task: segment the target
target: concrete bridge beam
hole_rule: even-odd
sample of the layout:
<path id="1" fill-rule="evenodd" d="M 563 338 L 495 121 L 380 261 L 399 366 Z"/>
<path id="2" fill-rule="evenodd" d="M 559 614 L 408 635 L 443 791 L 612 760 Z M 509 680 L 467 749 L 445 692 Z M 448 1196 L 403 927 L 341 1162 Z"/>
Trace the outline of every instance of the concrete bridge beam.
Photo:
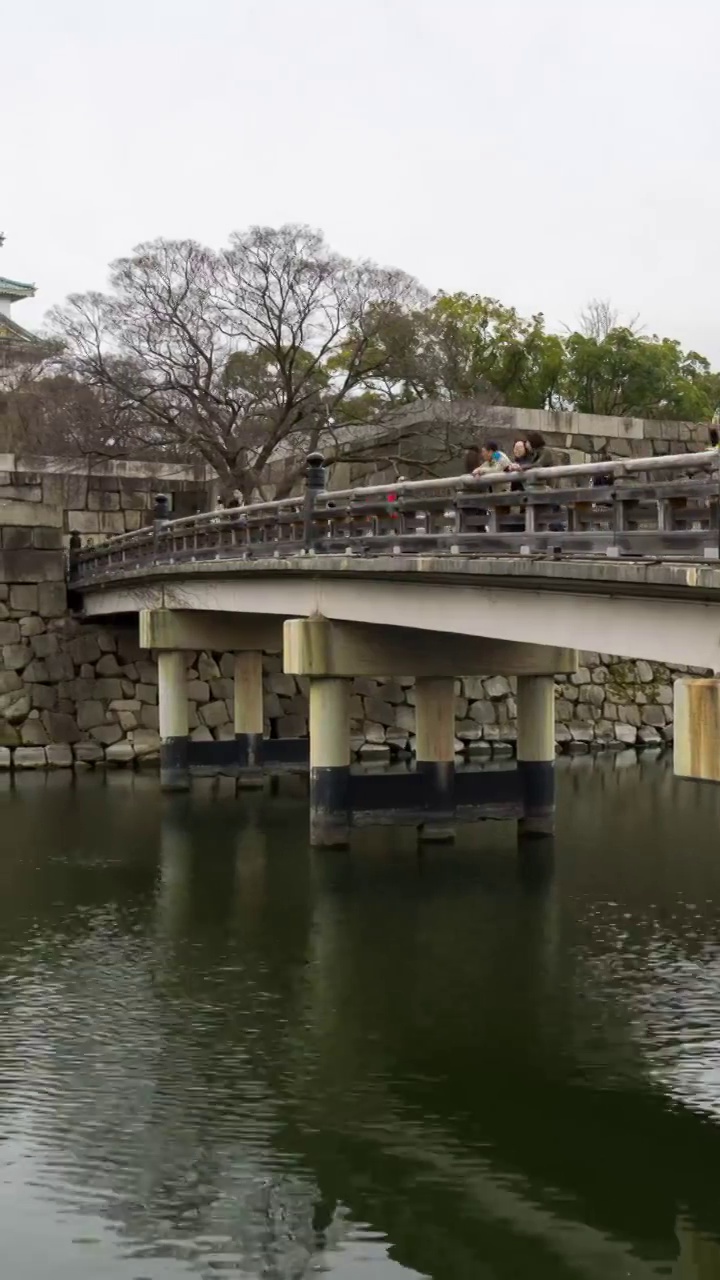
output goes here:
<path id="1" fill-rule="evenodd" d="M 499 674 L 510 675 L 571 673 L 577 669 L 577 652 L 573 649 L 510 641 L 470 637 L 437 631 L 430 632 L 400 627 L 334 621 L 318 616 L 307 619 L 299 618 L 286 621 L 283 630 L 283 659 L 285 673 L 312 677 L 407 676 L 434 678 Z"/>
<path id="2" fill-rule="evenodd" d="M 181 650 L 225 652 L 234 651 L 280 652 L 282 648 L 282 619 L 278 617 L 238 613 L 176 609 L 141 609 L 139 613 L 139 644 L 141 648 L 159 650 Z"/>

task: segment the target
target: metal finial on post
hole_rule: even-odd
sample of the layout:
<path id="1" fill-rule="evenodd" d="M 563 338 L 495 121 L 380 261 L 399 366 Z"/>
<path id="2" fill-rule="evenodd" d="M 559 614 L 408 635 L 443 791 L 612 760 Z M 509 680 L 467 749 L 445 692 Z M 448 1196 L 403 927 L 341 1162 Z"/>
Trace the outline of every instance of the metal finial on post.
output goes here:
<path id="1" fill-rule="evenodd" d="M 323 455 L 316 451 L 307 456 L 306 465 L 306 475 L 304 509 L 304 526 L 303 535 L 304 548 L 307 554 L 314 550 L 313 537 L 313 514 L 317 496 L 325 490 L 327 474 Z"/>

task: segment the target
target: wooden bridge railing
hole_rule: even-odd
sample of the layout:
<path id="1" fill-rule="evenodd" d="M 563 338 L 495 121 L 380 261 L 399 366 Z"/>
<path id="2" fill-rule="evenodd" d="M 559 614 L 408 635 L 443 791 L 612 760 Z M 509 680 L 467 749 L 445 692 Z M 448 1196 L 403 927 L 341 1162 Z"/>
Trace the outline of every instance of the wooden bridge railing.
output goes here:
<path id="1" fill-rule="evenodd" d="M 601 555 L 668 558 L 719 558 L 720 454 L 713 452 L 554 467 L 515 473 L 495 473 L 476 479 L 464 476 L 333 491 L 324 490 L 324 467 L 318 454 L 308 459 L 306 492 L 299 497 L 210 512 L 178 520 L 158 519 L 146 528 L 70 554 L 70 582 L 77 588 L 147 566 L 224 559 L 261 559 L 323 554 L 370 556 L 383 554 L 480 555 L 552 554 L 585 557 Z"/>

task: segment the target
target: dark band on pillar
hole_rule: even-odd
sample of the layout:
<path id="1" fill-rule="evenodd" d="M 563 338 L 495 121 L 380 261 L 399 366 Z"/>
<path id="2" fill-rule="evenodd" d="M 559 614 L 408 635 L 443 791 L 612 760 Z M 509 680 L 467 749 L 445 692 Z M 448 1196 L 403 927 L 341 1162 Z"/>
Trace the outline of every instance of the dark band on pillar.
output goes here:
<path id="1" fill-rule="evenodd" d="M 552 834 L 554 827 L 555 805 L 555 761 L 525 761 L 519 760 L 517 764 L 523 807 L 522 829 L 527 834 Z"/>
<path id="2" fill-rule="evenodd" d="M 454 761 L 416 761 L 416 771 L 420 780 L 422 811 L 430 816 L 437 816 L 443 819 L 451 818 L 454 814 L 455 804 L 455 772 Z"/>
<path id="3" fill-rule="evenodd" d="M 310 769 L 310 818 L 313 843 L 319 843 L 329 846 L 335 844 L 342 845 L 346 844 L 350 822 L 350 766 L 315 766 Z"/>
<path id="4" fill-rule="evenodd" d="M 261 766 L 263 762 L 263 735 L 259 733 L 236 733 L 235 738 L 237 749 L 237 758 L 239 767 L 255 768 Z"/>
<path id="5" fill-rule="evenodd" d="M 184 735 L 161 740 L 160 757 L 161 781 L 164 788 L 169 786 L 186 787 L 188 782 L 188 737 Z"/>

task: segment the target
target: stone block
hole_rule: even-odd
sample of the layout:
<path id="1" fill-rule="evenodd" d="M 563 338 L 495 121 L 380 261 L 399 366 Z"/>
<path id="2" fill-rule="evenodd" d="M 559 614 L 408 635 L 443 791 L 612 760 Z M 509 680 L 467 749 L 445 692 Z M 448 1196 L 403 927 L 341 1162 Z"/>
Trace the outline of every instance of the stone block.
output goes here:
<path id="1" fill-rule="evenodd" d="M 30 549 L 26 550 L 3 550 L 0 554 L 0 576 L 6 581 L 25 584 L 64 581 L 65 572 L 63 554 L 60 552 Z"/>
<path id="2" fill-rule="evenodd" d="M 297 715 L 280 716 L 276 722 L 277 730 L 277 736 L 280 738 L 302 738 L 307 736 L 308 732 L 308 723 L 305 717 Z"/>
<path id="3" fill-rule="evenodd" d="M 402 705 L 395 708 L 394 723 L 394 727 L 407 733 L 414 733 L 415 729 L 415 713 L 413 708 L 405 705 Z"/>
<path id="4" fill-rule="evenodd" d="M 33 530 L 30 528 L 4 528 L 2 531 L 2 545 L 4 549 L 11 550 L 18 550 L 32 548 L 33 544 Z"/>
<path id="5" fill-rule="evenodd" d="M 44 620 L 36 615 L 19 619 L 20 632 L 23 639 L 44 635 L 46 631 L 46 624 Z M 54 636 L 53 638 L 57 645 L 57 640 Z"/>
<path id="6" fill-rule="evenodd" d="M 654 705 L 647 705 L 642 709 L 641 716 L 642 723 L 647 726 L 664 727 L 666 721 L 665 710 L 662 706 Z"/>
<path id="7" fill-rule="evenodd" d="M 578 743 L 591 743 L 594 737 L 594 730 L 589 724 L 578 722 L 572 722 L 569 726 L 570 736 L 572 741 Z"/>
<path id="8" fill-rule="evenodd" d="M 126 733 L 137 728 L 138 724 L 138 718 L 136 712 L 126 711 L 119 711 L 114 713 L 121 728 Z"/>
<path id="9" fill-rule="evenodd" d="M 196 742 L 206 742 L 214 740 L 211 730 L 206 725 L 199 725 L 190 732 L 189 736 L 191 741 Z"/>
<path id="10" fill-rule="evenodd" d="M 620 723 L 637 727 L 639 727 L 642 721 L 640 708 L 634 704 L 620 704 L 618 707 L 618 719 Z"/>
<path id="11" fill-rule="evenodd" d="M 638 680 L 642 683 L 652 683 L 655 677 L 653 669 L 649 662 L 641 659 L 636 662 L 635 667 Z"/>
<path id="12" fill-rule="evenodd" d="M 115 512 L 120 510 L 120 493 L 99 491 L 91 488 L 88 493 L 87 506 L 89 511 Z"/>
<path id="13" fill-rule="evenodd" d="M 109 707 L 109 711 L 122 712 L 120 711 L 139 713 L 141 709 L 141 702 L 137 699 L 118 699 L 110 702 Z"/>
<path id="14" fill-rule="evenodd" d="M 386 743 L 386 727 L 378 723 L 366 721 L 363 726 L 363 735 L 367 743 L 378 744 Z M 303 735 L 294 735 L 298 737 Z"/>
<path id="15" fill-rule="evenodd" d="M 143 514 L 139 511 L 129 510 L 125 510 L 123 514 L 124 525 L 126 532 L 133 532 L 137 531 L 142 527 L 144 520 Z"/>
<path id="16" fill-rule="evenodd" d="M 100 657 L 96 664 L 95 671 L 98 676 L 114 676 L 121 674 L 121 668 L 118 662 L 116 655 L 112 653 L 103 653 Z"/>
<path id="17" fill-rule="evenodd" d="M 21 634 L 19 622 L 13 621 L 2 621 L 0 624 L 0 645 L 15 645 L 21 640 Z"/>
<path id="18" fill-rule="evenodd" d="M 13 484 L 6 482 L 0 485 L 0 502 L 14 500 L 24 502 L 41 503 L 43 499 L 43 494 L 41 486 L 37 485 L 31 485 Z M 5 472 L 1 474 L 5 476 L 9 474 Z"/>
<path id="19" fill-rule="evenodd" d="M 189 701 L 202 704 L 208 702 L 210 697 L 210 688 L 207 682 L 202 680 L 196 679 L 187 682 L 187 696 Z"/>
<path id="20" fill-rule="evenodd" d="M 83 534 L 97 534 L 100 530 L 99 513 L 82 510 L 68 510 L 68 528 L 73 531 Z"/>
<path id="21" fill-rule="evenodd" d="M 234 680 L 221 677 L 210 682 L 210 691 L 213 699 L 223 699 L 232 701 L 234 698 Z"/>
<path id="22" fill-rule="evenodd" d="M 508 696 L 511 692 L 510 684 L 507 678 L 501 675 L 495 675 L 485 680 L 485 688 L 488 697 L 494 700 L 500 699 Z"/>
<path id="23" fill-rule="evenodd" d="M 105 752 L 105 759 L 108 764 L 121 765 L 125 765 L 131 763 L 135 758 L 135 750 L 133 744 L 126 740 L 122 740 L 108 745 Z"/>
<path id="24" fill-rule="evenodd" d="M 23 688 L 23 681 L 16 671 L 6 671 L 0 670 L 0 695 Z"/>
<path id="25" fill-rule="evenodd" d="M 92 742 L 82 742 L 74 745 L 73 749 L 73 753 L 76 760 L 88 764 L 98 763 L 104 760 L 104 752 L 102 748 L 99 744 Z"/>
<path id="26" fill-rule="evenodd" d="M 622 722 L 617 722 L 614 727 L 614 731 L 616 740 L 627 745 L 634 745 L 637 739 L 638 730 L 634 725 Z"/>
<path id="27" fill-rule="evenodd" d="M 49 675 L 49 679 L 53 681 L 72 681 L 74 673 L 74 667 L 72 659 L 68 653 L 64 652 L 48 655 L 45 660 L 45 664 Z"/>
<path id="28" fill-rule="evenodd" d="M 401 685 L 395 680 L 388 679 L 382 682 L 379 693 L 384 702 L 394 705 L 399 705 L 405 703 L 405 692 Z"/>
<path id="29" fill-rule="evenodd" d="M 283 673 L 270 674 L 266 679 L 266 685 L 269 691 L 276 694 L 281 697 L 291 697 L 297 693 L 297 686 L 294 676 Z"/>
<path id="30" fill-rule="evenodd" d="M 37 549 L 48 550 L 62 551 L 63 547 L 63 537 L 61 529 L 43 528 L 37 528 L 32 531 L 32 546 Z"/>
<path id="31" fill-rule="evenodd" d="M 115 512 L 99 512 L 99 518 L 100 532 L 110 536 L 114 536 L 125 532 L 125 527 L 124 518 L 122 512 L 119 511 Z"/>
<path id="32" fill-rule="evenodd" d="M 234 653 L 228 652 L 221 655 L 219 662 L 220 675 L 227 678 L 234 679 Z"/>
<path id="33" fill-rule="evenodd" d="M 159 725 L 159 712 L 157 706 L 143 705 L 140 712 L 140 724 L 144 727 L 158 729 Z"/>
<path id="34" fill-rule="evenodd" d="M 67 744 L 49 744 L 45 749 L 46 757 L 48 766 L 52 768 L 72 768 L 73 762 L 73 755 L 71 746 Z"/>
<path id="35" fill-rule="evenodd" d="M 43 660 L 35 658 L 26 667 L 23 674 L 23 678 L 25 682 L 36 683 L 45 683 L 49 682 L 50 678 L 47 666 Z"/>
<path id="36" fill-rule="evenodd" d="M 57 654 L 59 650 L 59 641 L 57 635 L 50 633 L 41 632 L 32 634 L 30 640 L 31 647 L 36 658 L 42 659 L 46 659 Z M 38 619 L 37 620 L 42 626 L 42 620 Z M 32 621 L 31 618 L 26 621 Z"/>
<path id="37" fill-rule="evenodd" d="M 63 509 L 61 505 L 52 505 L 34 501 L 4 500 L 2 508 L 2 522 L 4 526 L 12 526 L 35 527 L 40 526 L 63 528 Z"/>
<path id="38" fill-rule="evenodd" d="M 17 745 L 20 741 L 19 733 L 17 729 L 11 725 L 0 715 L 0 745 L 10 747 Z"/>
<path id="39" fill-rule="evenodd" d="M 15 610 L 23 612 L 27 614 L 38 612 L 38 587 L 35 585 L 12 585 L 10 589 L 10 607 Z"/>
<path id="40" fill-rule="evenodd" d="M 364 706 L 367 719 L 387 727 L 395 724 L 395 708 L 383 700 L 381 696 L 369 697 L 364 699 Z"/>
<path id="41" fill-rule="evenodd" d="M 0 746 L 0 770 L 9 770 L 11 766 L 11 753 L 9 747 L 5 746 Z"/>
<path id="42" fill-rule="evenodd" d="M 223 700 L 216 700 L 208 703 L 198 709 L 199 719 L 209 727 L 214 728 L 228 722 L 229 718 L 227 707 Z"/>
<path id="43" fill-rule="evenodd" d="M 123 736 L 122 730 L 118 724 L 106 724 L 104 725 L 94 726 L 90 731 L 91 737 L 97 742 L 105 746 L 109 746 L 121 740 Z"/>
<path id="44" fill-rule="evenodd" d="M 8 724 L 18 724 L 26 718 L 31 709 L 31 701 L 29 693 L 25 689 L 21 689 L 0 695 L 0 714 Z"/>
<path id="45" fill-rule="evenodd" d="M 644 745 L 660 745 L 664 740 L 657 728 L 647 725 L 643 725 L 638 731 L 638 741 Z"/>
<path id="46" fill-rule="evenodd" d="M 591 674 L 588 668 L 580 666 L 576 672 L 570 675 L 569 680 L 572 685 L 579 686 L 591 683 Z"/>
<path id="47" fill-rule="evenodd" d="M 79 666 L 83 663 L 95 663 L 101 656 L 100 650 L 96 635 L 88 632 L 80 635 L 68 644 L 67 649 L 75 665 Z"/>
<path id="48" fill-rule="evenodd" d="M 32 708 L 36 710 L 51 710 L 56 708 L 57 700 L 57 687 L 53 685 L 43 684 L 26 685 L 27 690 L 30 695 Z"/>
<path id="49" fill-rule="evenodd" d="M 40 746 L 33 746 L 31 747 L 17 747 L 14 752 L 13 761 L 15 769 L 40 769 L 45 768 L 47 764 L 47 760 L 45 748 Z"/>
<path id="50" fill-rule="evenodd" d="M 496 721 L 497 711 L 494 703 L 489 700 L 486 699 L 473 702 L 469 707 L 468 713 L 471 720 L 481 724 L 491 724 Z"/>
<path id="51" fill-rule="evenodd" d="M 481 741 L 482 736 L 482 730 L 477 722 L 470 720 L 461 720 L 456 723 L 455 731 L 459 739 L 465 743 Z"/>
<path id="52" fill-rule="evenodd" d="M 72 715 L 48 710 L 44 711 L 41 718 L 51 742 L 60 743 L 76 743 L 81 736 L 75 719 Z"/>
<path id="53" fill-rule="evenodd" d="M 25 643 L 18 644 L 5 644 L 2 648 L 2 659 L 4 668 L 9 671 L 19 671 L 24 669 L 32 658 L 32 651 L 29 645 Z"/>
<path id="54" fill-rule="evenodd" d="M 157 685 L 138 683 L 135 687 L 135 695 L 138 701 L 145 704 L 152 705 L 157 704 L 158 698 L 158 690 Z"/>
<path id="55" fill-rule="evenodd" d="M 379 695 L 380 686 L 380 682 L 374 679 L 363 677 L 358 677 L 353 681 L 352 692 L 362 697 L 373 697 Z"/>
<path id="56" fill-rule="evenodd" d="M 38 612 L 44 618 L 61 618 L 67 610 L 67 594 L 64 582 L 40 583 L 38 587 Z"/>
<path id="57" fill-rule="evenodd" d="M 139 681 L 145 684 L 158 684 L 158 673 L 157 664 L 145 660 L 138 660 L 135 664 L 138 674 Z"/>
<path id="58" fill-rule="evenodd" d="M 145 728 L 137 728 L 132 733 L 131 738 L 135 751 L 136 755 L 145 755 L 160 750 L 160 737 L 158 731 Z"/>
<path id="59" fill-rule="evenodd" d="M 264 693 L 264 714 L 267 719 L 275 719 L 282 715 L 283 711 L 280 700 L 277 695 L 267 692 Z"/>
<path id="60" fill-rule="evenodd" d="M 80 730 L 85 731 L 102 724 L 105 722 L 105 710 L 103 705 L 100 701 L 94 700 L 89 700 L 78 704 L 77 712 L 77 723 Z"/>
<path id="61" fill-rule="evenodd" d="M 605 692 L 603 686 L 593 683 L 587 685 L 583 685 L 579 691 L 579 703 L 589 704 L 596 707 L 601 707 L 605 700 Z"/>
<path id="62" fill-rule="evenodd" d="M 656 700 L 659 705 L 672 707 L 674 698 L 672 685 L 664 685 L 659 687 L 656 694 Z"/>
<path id="63" fill-rule="evenodd" d="M 134 698 L 135 696 L 136 680 L 123 678 L 121 680 L 122 694 L 124 698 Z"/>
<path id="64" fill-rule="evenodd" d="M 94 681 L 94 693 L 97 698 L 109 701 L 122 698 L 123 696 L 123 689 L 120 679 L 104 677 Z"/>

